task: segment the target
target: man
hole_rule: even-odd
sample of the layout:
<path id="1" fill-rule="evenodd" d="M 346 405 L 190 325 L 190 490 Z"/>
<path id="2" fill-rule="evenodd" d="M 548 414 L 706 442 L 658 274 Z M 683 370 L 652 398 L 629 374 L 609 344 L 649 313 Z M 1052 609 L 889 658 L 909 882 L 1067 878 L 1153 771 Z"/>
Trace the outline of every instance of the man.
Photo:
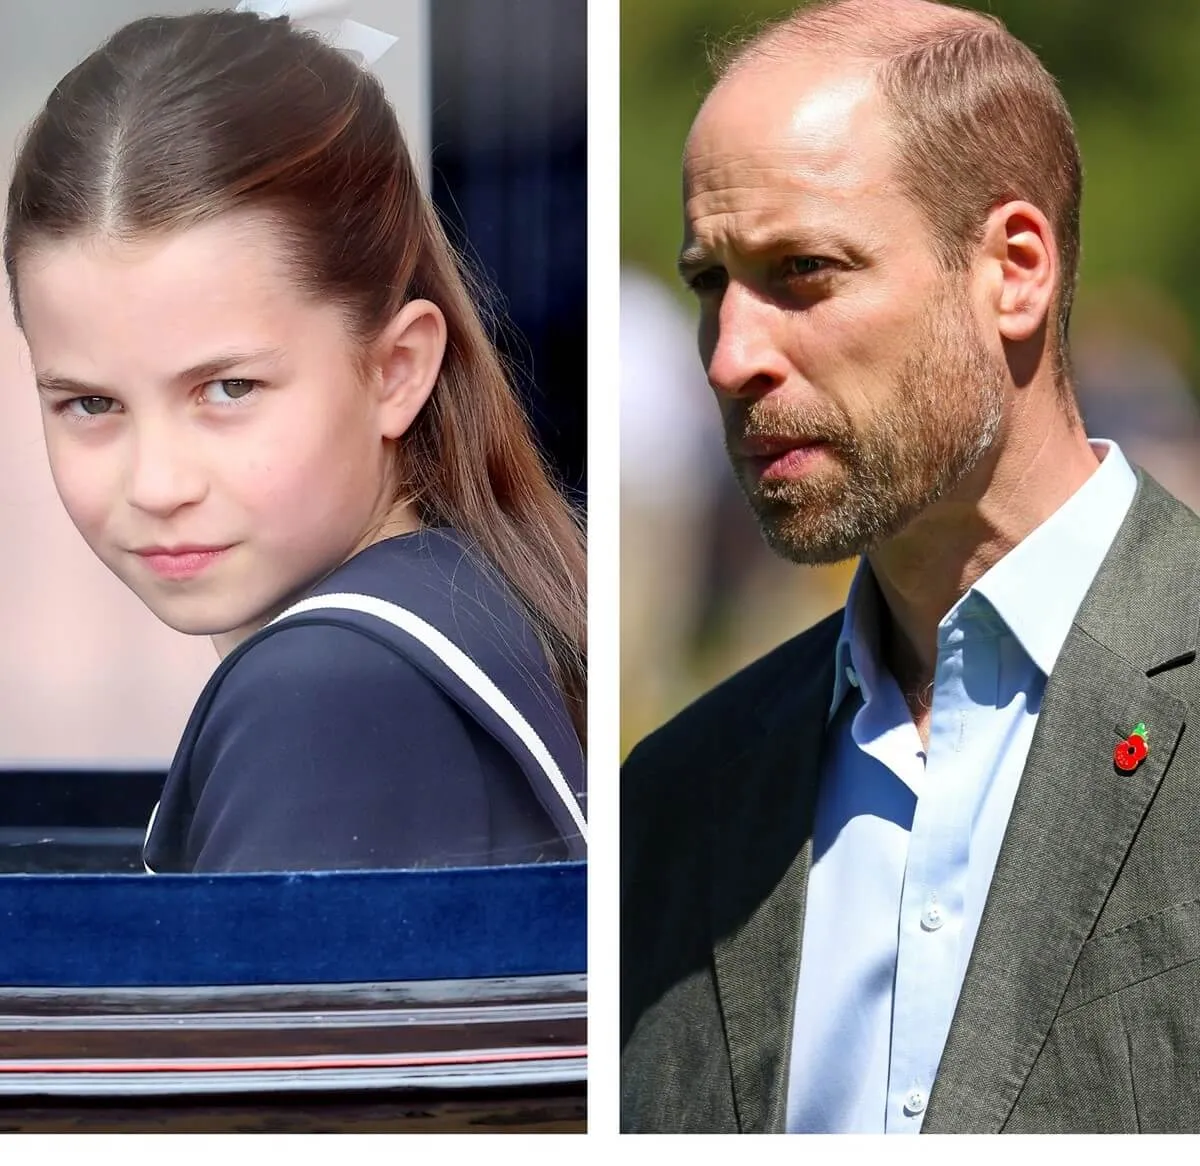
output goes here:
<path id="1" fill-rule="evenodd" d="M 1200 705 L 1200 520 L 1125 461 L 1117 444 L 1085 437 L 1069 378 L 1067 327 L 1077 266 L 1080 168 L 1071 120 L 1056 86 L 1032 53 L 989 17 L 919 0 L 839 0 L 802 9 L 746 44 L 723 70 L 695 120 L 684 155 L 685 238 L 680 269 L 700 301 L 700 351 L 722 411 L 732 464 L 771 546 L 797 563 L 862 557 L 845 609 L 731 678 L 639 745 L 622 777 L 623 1126 L 630 1130 L 773 1132 L 1200 1130 L 1200 738 L 1189 724 Z"/>

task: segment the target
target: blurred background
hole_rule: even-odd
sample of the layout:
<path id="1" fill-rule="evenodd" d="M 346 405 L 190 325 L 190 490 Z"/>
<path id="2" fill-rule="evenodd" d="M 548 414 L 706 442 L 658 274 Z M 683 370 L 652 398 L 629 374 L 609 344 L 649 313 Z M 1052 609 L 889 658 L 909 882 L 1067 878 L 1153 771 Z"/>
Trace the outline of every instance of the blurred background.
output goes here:
<path id="1" fill-rule="evenodd" d="M 564 484 L 581 503 L 584 493 L 586 132 L 586 0 L 357 0 L 339 6 L 355 19 L 398 36 L 398 42 L 374 67 L 388 89 L 415 157 L 455 240 L 492 286 L 497 333 L 550 460 Z M 47 469 L 29 355 L 6 306 L 0 307 L 0 397 L 6 405 L 0 432 L 0 611 L 0 769 L 166 767 L 194 701 L 218 659 L 208 639 L 186 637 L 159 624 L 93 557 L 63 512 Z M 236 5 L 192 0 L 0 0 L 0 167 L 5 189 L 19 139 L 59 78 L 121 25 L 143 16 Z"/>
<path id="2" fill-rule="evenodd" d="M 767 0 L 622 0 L 621 28 L 621 731 L 623 751 L 716 682 L 842 605 L 855 564 L 810 569 L 786 564 L 767 551 L 725 463 L 717 411 L 694 348 L 695 312 L 674 271 L 681 236 L 679 161 L 688 127 L 708 85 L 705 46 L 797 7 Z M 1090 436 L 1115 438 L 1126 454 L 1194 508 L 1200 508 L 1200 349 L 1200 158 L 1194 148 L 1200 122 L 1200 7 L 1194 0 L 1053 0 L 990 0 L 961 6 L 992 12 L 1036 51 L 1060 84 L 1075 119 L 1084 165 L 1081 275 L 1071 334 L 1079 396 Z"/>

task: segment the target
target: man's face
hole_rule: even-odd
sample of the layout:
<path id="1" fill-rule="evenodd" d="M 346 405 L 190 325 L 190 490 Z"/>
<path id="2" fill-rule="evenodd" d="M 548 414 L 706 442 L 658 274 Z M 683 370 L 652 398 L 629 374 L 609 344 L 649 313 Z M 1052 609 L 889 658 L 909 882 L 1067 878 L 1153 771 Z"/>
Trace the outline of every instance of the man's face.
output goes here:
<path id="1" fill-rule="evenodd" d="M 957 486 L 991 448 L 1002 422 L 1007 376 L 1001 349 L 988 347 L 972 303 L 968 273 L 946 273 L 934 254 L 926 221 L 897 186 L 885 113 L 865 69 L 813 59 L 754 63 L 724 80 L 703 105 L 689 137 L 684 160 L 685 238 L 680 269 L 701 302 L 700 352 L 723 413 L 728 448 L 735 470 L 773 549 L 796 562 L 834 562 L 876 547 Z"/>

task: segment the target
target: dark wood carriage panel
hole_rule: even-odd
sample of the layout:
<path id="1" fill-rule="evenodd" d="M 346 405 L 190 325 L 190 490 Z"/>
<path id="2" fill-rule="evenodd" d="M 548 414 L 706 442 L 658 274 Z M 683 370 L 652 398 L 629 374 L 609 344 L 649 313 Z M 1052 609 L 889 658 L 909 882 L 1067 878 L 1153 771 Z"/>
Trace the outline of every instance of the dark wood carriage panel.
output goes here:
<path id="1" fill-rule="evenodd" d="M 264 1094 L 249 1098 L 240 1095 L 187 1098 L 90 1098 L 0 1099 L 0 1133 L 139 1133 L 295 1133 L 346 1132 L 369 1133 L 582 1133 L 586 1131 L 586 1086 L 575 1084 L 480 1090 L 449 1098 L 444 1091 L 336 1092 L 321 1094 Z"/>
<path id="2" fill-rule="evenodd" d="M 368 984 L 190 988 L 0 988 L 0 1130 L 320 1130 L 583 1130 L 586 1116 L 586 976 L 566 975 Z"/>
<path id="3" fill-rule="evenodd" d="M 326 1058 L 345 1059 L 510 1049 L 569 1050 L 586 1045 L 586 1004 L 582 976 L 541 977 L 383 985 L 310 986 L 221 989 L 0 990 L 0 1089 L 31 1060 L 114 1061 L 238 1058 Z"/>
<path id="4" fill-rule="evenodd" d="M 29 987 L 0 985 L 0 1018 L 91 1014 L 220 1013 L 271 1013 L 410 1008 L 468 1007 L 528 1003 L 566 1002 L 582 1004 L 586 999 L 586 973 L 568 973 L 557 975 L 518 976 L 361 983 L 155 987 Z"/>

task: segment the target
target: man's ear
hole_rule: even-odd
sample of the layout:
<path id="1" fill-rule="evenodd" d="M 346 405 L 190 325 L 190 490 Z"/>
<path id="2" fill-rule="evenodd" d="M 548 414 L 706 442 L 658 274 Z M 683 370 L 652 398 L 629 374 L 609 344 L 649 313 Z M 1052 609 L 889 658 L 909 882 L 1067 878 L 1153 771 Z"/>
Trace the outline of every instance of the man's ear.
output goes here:
<path id="1" fill-rule="evenodd" d="M 1059 258 L 1052 230 L 1045 215 L 1032 204 L 1022 201 L 1013 201 L 994 207 L 986 220 L 980 255 L 987 271 L 988 303 L 999 333 L 1004 341 L 1019 342 L 1029 340 L 1047 323 L 1057 284 Z"/>
<path id="2" fill-rule="evenodd" d="M 374 347 L 380 372 L 379 393 L 380 436 L 392 439 L 400 438 L 410 427 L 434 388 L 441 368 L 446 346 L 446 324 L 441 310 L 430 301 L 418 299 L 408 302 L 379 336 Z"/>

